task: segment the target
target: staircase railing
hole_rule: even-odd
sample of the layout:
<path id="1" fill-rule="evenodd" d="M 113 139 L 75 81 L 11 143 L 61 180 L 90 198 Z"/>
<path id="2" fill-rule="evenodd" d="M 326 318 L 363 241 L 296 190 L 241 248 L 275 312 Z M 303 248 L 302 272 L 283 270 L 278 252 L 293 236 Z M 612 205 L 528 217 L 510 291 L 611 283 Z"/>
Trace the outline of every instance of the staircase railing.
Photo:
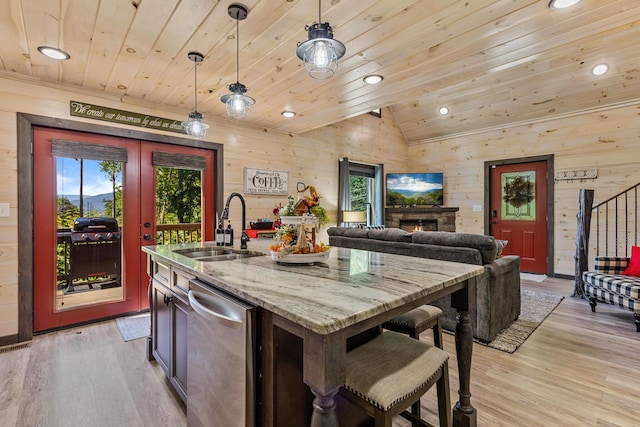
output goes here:
<path id="1" fill-rule="evenodd" d="M 593 206 L 593 190 L 581 190 L 578 213 L 578 223 L 576 239 L 575 274 L 575 283 L 573 296 L 582 297 L 584 292 L 584 287 L 582 281 L 582 273 L 588 270 L 588 254 L 592 217 L 595 216 L 595 257 L 628 257 L 630 246 L 638 246 L 638 191 L 640 184 L 639 183 Z"/>
<path id="2" fill-rule="evenodd" d="M 627 189 L 592 207 L 592 211 L 595 215 L 596 251 L 596 256 L 629 257 L 629 250 L 631 245 L 638 246 L 638 190 L 640 183 L 639 183 Z"/>

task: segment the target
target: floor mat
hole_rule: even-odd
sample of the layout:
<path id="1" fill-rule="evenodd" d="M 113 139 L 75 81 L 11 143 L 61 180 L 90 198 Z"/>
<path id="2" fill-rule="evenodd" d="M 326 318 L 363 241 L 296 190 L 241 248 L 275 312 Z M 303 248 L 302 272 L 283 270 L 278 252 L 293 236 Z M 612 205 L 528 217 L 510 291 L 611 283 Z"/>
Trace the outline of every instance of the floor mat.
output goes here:
<path id="1" fill-rule="evenodd" d="M 521 279 L 528 280 L 536 282 L 540 282 L 544 281 L 547 277 L 546 275 L 542 274 L 524 273 L 520 273 L 520 275 Z"/>
<path id="2" fill-rule="evenodd" d="M 150 330 L 150 314 L 148 313 L 125 317 L 117 318 L 116 323 L 125 342 L 149 336 Z"/>

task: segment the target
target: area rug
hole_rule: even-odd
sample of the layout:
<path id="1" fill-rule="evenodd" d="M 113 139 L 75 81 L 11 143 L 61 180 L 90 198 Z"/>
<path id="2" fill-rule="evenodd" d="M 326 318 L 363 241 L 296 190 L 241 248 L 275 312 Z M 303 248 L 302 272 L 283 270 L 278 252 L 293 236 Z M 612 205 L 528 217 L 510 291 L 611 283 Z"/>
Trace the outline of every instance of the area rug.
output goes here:
<path id="1" fill-rule="evenodd" d="M 149 313 L 139 315 L 117 318 L 116 323 L 125 342 L 148 336 L 150 332 L 150 317 Z"/>
<path id="2" fill-rule="evenodd" d="M 516 351 L 542 322 L 558 305 L 564 298 L 563 296 L 553 295 L 526 290 L 521 290 L 521 313 L 518 319 L 505 329 L 499 333 L 487 346 L 511 353 Z"/>

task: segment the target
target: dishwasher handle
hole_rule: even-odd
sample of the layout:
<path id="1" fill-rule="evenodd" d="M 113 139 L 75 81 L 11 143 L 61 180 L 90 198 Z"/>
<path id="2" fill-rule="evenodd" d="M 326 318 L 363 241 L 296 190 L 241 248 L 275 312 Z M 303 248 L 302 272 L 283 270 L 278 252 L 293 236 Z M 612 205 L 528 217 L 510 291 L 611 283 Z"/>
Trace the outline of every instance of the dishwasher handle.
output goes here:
<path id="1" fill-rule="evenodd" d="M 208 298 L 206 295 L 189 290 L 188 293 L 188 299 L 192 309 L 201 316 L 208 320 L 214 321 L 223 325 L 236 329 L 240 329 L 244 323 L 243 320 L 233 318 L 217 312 L 202 304 L 198 299 L 205 301 L 209 299 L 215 304 L 220 301 L 210 297 Z"/>

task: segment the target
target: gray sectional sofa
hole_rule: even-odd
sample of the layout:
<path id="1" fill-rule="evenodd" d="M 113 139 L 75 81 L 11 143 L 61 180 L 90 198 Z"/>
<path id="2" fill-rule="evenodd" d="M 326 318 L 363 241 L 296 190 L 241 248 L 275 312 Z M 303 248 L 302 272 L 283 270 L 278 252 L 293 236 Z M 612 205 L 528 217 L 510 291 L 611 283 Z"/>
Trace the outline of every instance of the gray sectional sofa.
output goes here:
<path id="1" fill-rule="evenodd" d="M 520 313 L 520 258 L 516 256 L 497 257 L 497 248 L 495 239 L 491 236 L 451 232 L 426 232 L 418 231 L 411 233 L 398 228 L 372 229 L 330 227 L 327 231 L 329 238 L 329 245 L 412 256 L 480 265 L 484 266 L 485 272 L 476 279 L 476 309 L 470 312 L 475 338 L 485 342 L 491 341 L 495 335 L 516 320 Z M 450 296 L 431 303 L 443 309 L 443 327 L 448 330 L 455 330 L 457 311 L 450 306 Z"/>

